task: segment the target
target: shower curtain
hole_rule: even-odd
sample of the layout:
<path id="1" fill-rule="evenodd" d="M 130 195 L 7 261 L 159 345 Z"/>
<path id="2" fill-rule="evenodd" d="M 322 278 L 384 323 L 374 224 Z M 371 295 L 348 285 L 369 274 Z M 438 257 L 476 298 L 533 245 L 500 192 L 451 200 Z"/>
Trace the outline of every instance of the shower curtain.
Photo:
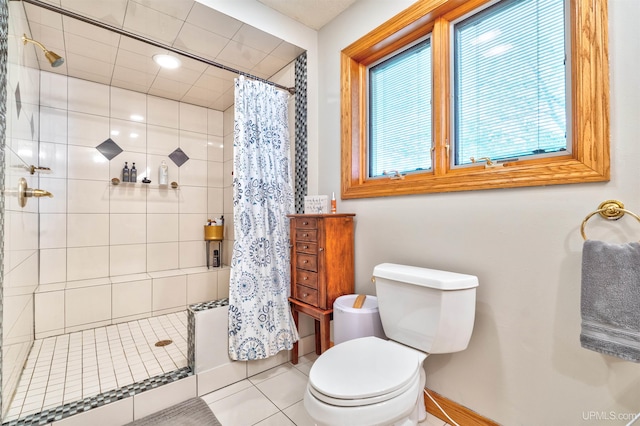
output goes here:
<path id="1" fill-rule="evenodd" d="M 229 356 L 235 360 L 256 360 L 275 355 L 278 351 L 291 349 L 298 336 L 288 303 L 290 291 L 290 267 L 289 224 L 286 215 L 294 212 L 294 198 L 290 170 L 290 145 L 288 127 L 287 94 L 268 84 L 249 80 L 241 76 L 235 80 L 234 167 L 233 189 L 235 241 L 232 254 L 229 299 Z"/>

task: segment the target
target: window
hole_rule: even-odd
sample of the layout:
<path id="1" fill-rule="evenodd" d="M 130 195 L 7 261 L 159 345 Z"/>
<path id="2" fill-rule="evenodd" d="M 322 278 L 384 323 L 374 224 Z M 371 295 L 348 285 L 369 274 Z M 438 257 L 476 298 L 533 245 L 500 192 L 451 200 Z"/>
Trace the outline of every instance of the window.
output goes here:
<path id="1" fill-rule="evenodd" d="M 535 0 L 469 1 L 453 0 L 436 2 L 425 0 L 419 2 L 343 50 L 341 65 L 342 93 L 342 197 L 348 198 L 601 181 L 609 180 L 608 78 L 606 2 L 592 2 L 588 0 Z"/>
<path id="2" fill-rule="evenodd" d="M 388 59 L 369 67 L 369 177 L 378 177 L 394 171 L 405 173 L 414 171 L 431 169 L 431 56 L 430 41 L 427 39 Z"/>
<path id="3" fill-rule="evenodd" d="M 453 165 L 471 164 L 471 158 L 487 157 L 494 161 L 566 151 L 567 147 L 565 71 L 564 0 L 534 0 L 500 2 L 481 12 L 454 24 L 454 71 L 453 75 L 455 123 L 452 142 L 455 150 Z"/>

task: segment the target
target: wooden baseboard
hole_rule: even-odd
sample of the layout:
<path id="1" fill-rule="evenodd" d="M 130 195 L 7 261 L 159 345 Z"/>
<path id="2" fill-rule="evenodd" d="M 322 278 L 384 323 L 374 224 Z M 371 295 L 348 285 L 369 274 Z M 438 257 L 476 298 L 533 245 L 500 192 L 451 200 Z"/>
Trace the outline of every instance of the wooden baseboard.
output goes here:
<path id="1" fill-rule="evenodd" d="M 457 403 L 446 398 L 432 390 L 426 389 L 433 398 L 455 422 L 462 426 L 499 426 L 499 424 Z M 449 420 L 431 400 L 426 394 L 424 395 L 427 412 L 432 415 L 450 424 Z"/>

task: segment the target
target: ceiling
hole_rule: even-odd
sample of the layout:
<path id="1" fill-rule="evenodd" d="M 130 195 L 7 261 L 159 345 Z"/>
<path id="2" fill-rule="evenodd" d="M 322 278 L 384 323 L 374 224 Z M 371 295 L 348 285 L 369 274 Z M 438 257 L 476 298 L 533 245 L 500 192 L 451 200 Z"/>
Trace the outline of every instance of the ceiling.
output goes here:
<path id="1" fill-rule="evenodd" d="M 358 0 L 257 0 L 260 2 L 279 12 L 292 18 L 313 29 L 318 30 Z"/>
<path id="2" fill-rule="evenodd" d="M 238 75 L 186 56 L 181 56 L 182 66 L 174 70 L 160 68 L 152 59 L 153 54 L 166 53 L 168 49 L 160 48 L 23 1 L 31 37 L 66 59 L 61 67 L 51 67 L 40 50 L 36 51 L 40 69 L 223 111 L 233 104 L 233 79 Z M 192 0 L 40 0 L 43 2 L 173 48 L 264 79 L 269 79 L 305 51 L 300 48 Z M 259 0 L 265 4 L 282 2 L 275 0 Z M 317 19 L 313 25 L 323 25 Z M 301 3 L 319 1 L 305 0 Z M 313 14 L 310 8 L 306 15 Z"/>

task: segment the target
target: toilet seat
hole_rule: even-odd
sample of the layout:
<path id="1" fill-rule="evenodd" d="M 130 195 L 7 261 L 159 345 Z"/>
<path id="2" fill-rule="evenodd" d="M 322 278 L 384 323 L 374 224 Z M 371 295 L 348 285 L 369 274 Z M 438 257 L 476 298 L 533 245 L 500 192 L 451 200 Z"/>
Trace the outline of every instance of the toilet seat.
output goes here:
<path id="1" fill-rule="evenodd" d="M 324 353 L 316 360 L 309 374 L 309 392 L 320 401 L 336 406 L 348 407 L 375 404 L 389 400 L 414 388 L 420 379 L 420 370 L 425 354 L 393 342 L 371 336 L 344 342 L 335 346 Z"/>

